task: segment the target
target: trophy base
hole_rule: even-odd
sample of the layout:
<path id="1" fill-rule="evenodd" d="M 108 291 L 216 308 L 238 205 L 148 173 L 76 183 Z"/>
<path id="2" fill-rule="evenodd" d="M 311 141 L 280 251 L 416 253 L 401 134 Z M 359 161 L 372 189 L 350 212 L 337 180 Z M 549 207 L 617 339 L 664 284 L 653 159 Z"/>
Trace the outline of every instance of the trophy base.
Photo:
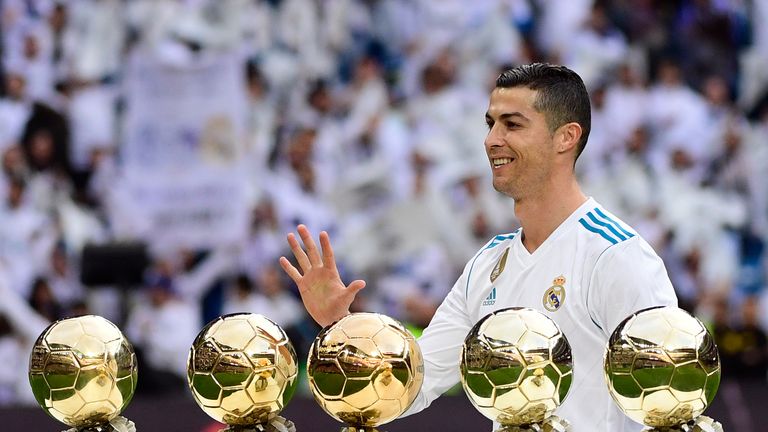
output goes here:
<path id="1" fill-rule="evenodd" d="M 107 424 L 94 426 L 75 428 L 70 429 L 63 432 L 136 432 L 135 424 L 131 421 L 122 416 L 118 416 Z"/>
<path id="2" fill-rule="evenodd" d="M 281 416 L 277 416 L 265 424 L 242 426 L 237 426 L 233 425 L 221 430 L 220 432 L 296 432 L 296 428 L 293 422 L 288 420 Z"/>
<path id="3" fill-rule="evenodd" d="M 571 431 L 570 425 L 567 421 L 556 416 L 550 416 L 541 423 L 519 426 L 503 426 L 495 431 L 493 432 L 567 432 Z"/>
<path id="4" fill-rule="evenodd" d="M 343 428 L 342 428 L 340 432 L 379 432 L 377 428 L 371 427 L 361 427 L 351 426 L 347 426 Z"/>
<path id="5" fill-rule="evenodd" d="M 642 431 L 644 432 L 723 432 L 722 424 L 706 416 L 700 416 L 685 424 L 671 427 L 647 428 Z"/>

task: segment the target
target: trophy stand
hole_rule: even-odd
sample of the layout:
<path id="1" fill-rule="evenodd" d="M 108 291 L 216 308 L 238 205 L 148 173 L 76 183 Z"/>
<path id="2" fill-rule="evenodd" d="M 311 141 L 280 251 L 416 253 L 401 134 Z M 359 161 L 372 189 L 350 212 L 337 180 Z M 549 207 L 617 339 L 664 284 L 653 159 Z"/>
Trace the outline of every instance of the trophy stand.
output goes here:
<path id="1" fill-rule="evenodd" d="M 108 423 L 101 425 L 86 427 L 72 428 L 64 432 L 136 432 L 135 424 L 131 421 L 122 416 L 118 416 Z"/>
<path id="2" fill-rule="evenodd" d="M 220 431 L 221 432 L 296 432 L 296 428 L 293 422 L 280 416 L 277 416 L 267 423 L 254 425 L 242 426 L 232 425 Z"/>
<path id="3" fill-rule="evenodd" d="M 511 425 L 503 426 L 494 432 L 570 432 L 571 430 L 570 424 L 565 420 L 553 415 L 549 417 L 541 423 L 537 423 L 517 426 L 518 425 Z"/>
<path id="4" fill-rule="evenodd" d="M 700 416 L 687 423 L 680 425 L 669 427 L 665 427 L 647 428 L 642 431 L 645 432 L 723 432 L 722 424 L 707 416 Z"/>

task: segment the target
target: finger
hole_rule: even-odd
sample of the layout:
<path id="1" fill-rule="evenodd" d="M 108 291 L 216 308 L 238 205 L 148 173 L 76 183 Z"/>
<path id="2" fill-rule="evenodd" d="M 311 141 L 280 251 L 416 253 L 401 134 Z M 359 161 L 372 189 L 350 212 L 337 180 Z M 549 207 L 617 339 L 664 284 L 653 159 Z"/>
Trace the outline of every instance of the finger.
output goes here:
<path id="1" fill-rule="evenodd" d="M 328 233 L 323 230 L 320 234 L 320 242 L 322 250 L 323 260 L 323 265 L 329 268 L 336 269 L 336 265 L 335 261 L 334 254 L 330 241 Z"/>
<path id="2" fill-rule="evenodd" d="M 299 234 L 305 246 L 307 255 L 311 264 L 318 267 L 323 265 L 318 249 L 314 241 L 308 228 L 304 225 L 299 225 L 297 228 Z"/>
<path id="3" fill-rule="evenodd" d="M 366 282 L 363 280 L 356 280 L 352 282 L 351 282 L 347 288 L 354 295 L 355 295 L 366 286 Z"/>
<path id="4" fill-rule="evenodd" d="M 311 267 L 310 261 L 293 233 L 289 233 L 287 239 L 292 252 L 296 258 L 299 265 L 304 275 Z"/>
<path id="5" fill-rule="evenodd" d="M 302 277 L 299 271 L 292 265 L 288 259 L 284 257 L 280 257 L 279 262 L 282 268 L 289 277 L 298 285 Z"/>

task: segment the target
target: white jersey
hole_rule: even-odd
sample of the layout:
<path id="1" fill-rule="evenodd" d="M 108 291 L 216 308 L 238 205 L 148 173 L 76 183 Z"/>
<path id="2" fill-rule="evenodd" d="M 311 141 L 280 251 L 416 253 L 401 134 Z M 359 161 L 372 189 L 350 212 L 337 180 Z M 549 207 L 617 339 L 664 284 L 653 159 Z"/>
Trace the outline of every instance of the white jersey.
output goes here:
<path id="1" fill-rule="evenodd" d="M 555 321 L 570 342 L 574 361 L 573 382 L 568 396 L 555 414 L 571 422 L 574 432 L 616 432 L 639 431 L 641 426 L 631 421 L 615 405 L 607 389 L 603 371 L 603 355 L 609 335 L 624 318 L 641 309 L 653 306 L 677 305 L 676 296 L 662 261 L 649 245 L 629 227 L 590 198 L 563 222 L 532 254 L 522 244 L 522 231 L 495 237 L 475 255 L 466 267 L 419 340 L 425 363 L 425 379 L 421 392 L 406 414 L 420 411 L 459 381 L 459 363 L 461 346 L 471 327 L 490 312 L 509 307 L 529 307 L 544 313 Z"/>

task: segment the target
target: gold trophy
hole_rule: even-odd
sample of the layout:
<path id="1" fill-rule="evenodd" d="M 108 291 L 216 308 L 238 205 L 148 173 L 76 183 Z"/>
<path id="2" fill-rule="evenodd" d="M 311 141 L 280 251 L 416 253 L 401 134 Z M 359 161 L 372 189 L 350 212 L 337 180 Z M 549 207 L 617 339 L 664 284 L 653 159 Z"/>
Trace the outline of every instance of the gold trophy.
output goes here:
<path id="1" fill-rule="evenodd" d="M 311 391 L 319 405 L 331 416 L 347 425 L 341 432 L 376 432 L 376 427 L 389 422 L 400 416 L 412 404 L 421 388 L 424 376 L 423 360 L 420 349 L 413 336 L 397 321 L 384 315 L 373 313 L 359 313 L 346 316 L 334 324 L 323 329 L 313 343 L 308 358 L 308 372 Z"/>
<path id="2" fill-rule="evenodd" d="M 571 430 L 568 422 L 554 415 L 554 411 L 565 399 L 571 386 L 573 374 L 572 353 L 569 343 L 554 321 L 538 311 L 528 308 L 513 307 L 494 312 L 481 319 L 470 331 L 465 340 L 460 359 L 461 381 L 464 389 L 473 405 L 485 416 L 502 425 L 496 432 L 561 432 Z"/>
<path id="3" fill-rule="evenodd" d="M 701 415 L 714 398 L 719 384 L 721 372 L 718 352 L 713 338 L 700 321 L 683 310 L 675 307 L 657 307 L 640 311 L 626 318 L 614 331 L 609 340 L 604 359 L 605 374 L 610 393 L 617 404 L 630 418 L 649 427 L 645 432 L 722 432 L 722 425 L 710 418 Z"/>
<path id="4" fill-rule="evenodd" d="M 292 422 L 278 415 L 291 399 L 297 386 L 298 369 L 297 358 L 294 348 L 282 328 L 262 315 L 247 313 L 239 313 L 220 317 L 212 321 L 204 327 L 193 342 L 188 359 L 188 383 L 195 400 L 205 413 L 216 420 L 229 426 L 221 432 L 295 432 L 296 428 Z"/>
<path id="5" fill-rule="evenodd" d="M 42 408 L 55 419 L 71 427 L 67 432 L 136 432 L 135 424 L 120 415 L 132 398 L 137 384 L 137 361 L 132 347 L 116 325 L 99 316 L 89 315 L 57 321 L 45 329 L 35 343 L 30 357 L 29 380 L 34 396 Z"/>

